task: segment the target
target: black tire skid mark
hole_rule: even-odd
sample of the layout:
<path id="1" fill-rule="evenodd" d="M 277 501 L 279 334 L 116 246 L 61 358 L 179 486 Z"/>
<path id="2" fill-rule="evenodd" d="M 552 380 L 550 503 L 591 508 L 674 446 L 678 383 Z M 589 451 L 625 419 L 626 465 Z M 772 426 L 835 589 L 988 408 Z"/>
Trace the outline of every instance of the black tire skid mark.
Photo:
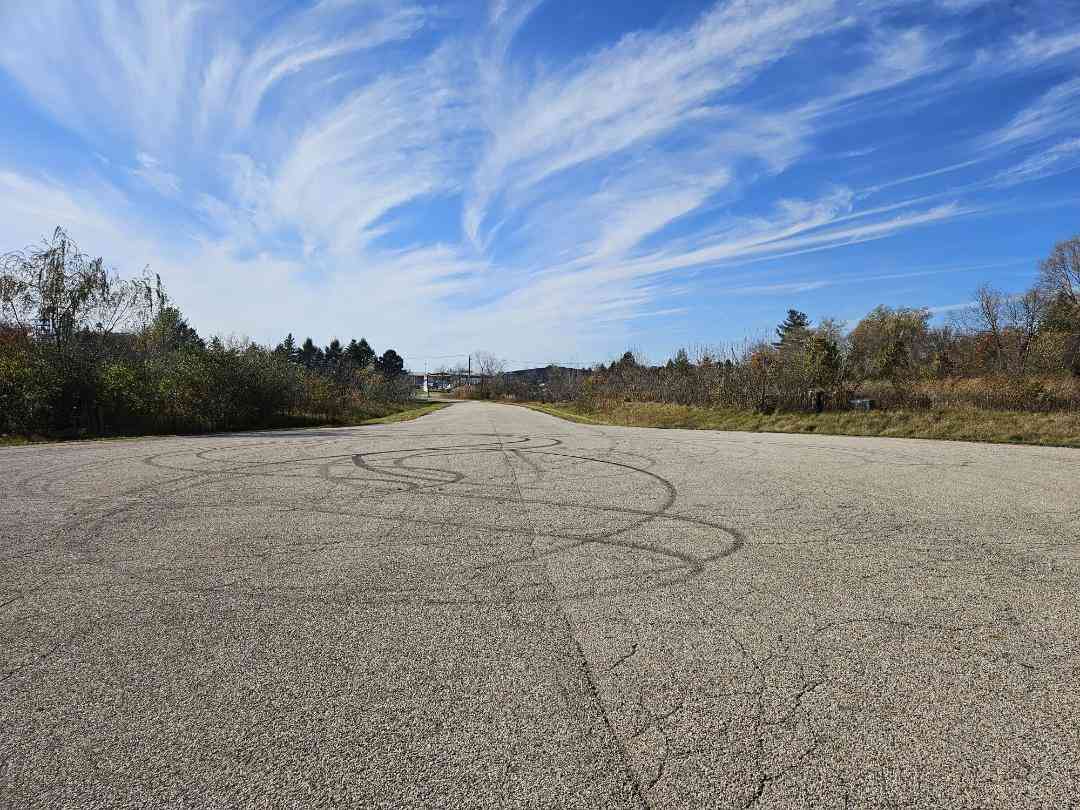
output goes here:
<path id="1" fill-rule="evenodd" d="M 476 500 L 509 504 L 539 504 L 566 508 L 599 509 L 608 512 L 641 515 L 641 519 L 627 526 L 599 534 L 577 535 L 543 532 L 541 536 L 567 540 L 569 545 L 556 547 L 539 553 L 546 556 L 560 553 L 592 543 L 621 547 L 646 553 L 674 557 L 686 566 L 691 576 L 696 576 L 704 570 L 704 564 L 734 554 L 744 546 L 745 540 L 741 533 L 729 527 L 710 521 L 666 514 L 676 500 L 677 492 L 671 482 L 656 474 L 624 463 L 565 453 L 555 453 L 544 450 L 523 449 L 516 452 L 571 458 L 583 463 L 599 463 L 620 467 L 652 477 L 663 485 L 667 492 L 665 503 L 657 510 L 642 510 L 617 507 L 602 507 L 586 504 L 576 504 L 540 499 L 502 497 L 486 495 L 470 495 L 459 493 L 439 493 L 444 498 L 471 498 Z M 704 557 L 688 554 L 652 544 L 613 539 L 618 536 L 657 519 L 667 519 L 698 524 L 726 533 L 734 539 L 728 548 L 715 554 Z M 367 513 L 364 517 L 395 522 L 423 522 L 422 520 L 383 516 Z M 514 562 L 525 562 L 534 558 L 530 556 L 500 562 L 478 568 L 497 567 Z M 496 449 L 469 448 L 475 452 L 500 452 Z M 517 533 L 506 527 L 495 527 L 496 532 Z M 408 451 L 386 451 L 386 453 L 408 453 Z M 348 517 L 356 513 L 338 513 Z"/>
<path id="2" fill-rule="evenodd" d="M 527 453 L 515 448 L 508 451 L 511 454 L 529 469 L 532 484 L 537 484 L 545 479 L 546 475 L 546 471 L 538 464 L 531 459 Z"/>
<path id="3" fill-rule="evenodd" d="M 150 482 L 106 494 L 109 499 L 133 497 L 155 489 L 188 480 L 218 476 L 228 474 L 228 470 L 220 471 L 177 468 L 156 463 L 157 459 L 168 456 L 183 454 L 190 451 L 186 449 L 169 451 L 149 456 L 129 455 L 63 467 L 59 470 L 77 474 L 88 469 L 134 460 L 173 472 L 186 472 L 191 473 L 163 481 Z M 101 515 L 90 524 L 86 524 L 86 519 L 94 510 L 92 506 L 76 509 L 73 516 L 63 522 L 54 532 L 54 536 L 63 535 L 80 526 L 98 523 L 133 506 L 127 505 L 110 510 Z M 51 468 L 23 479 L 19 484 L 25 486 L 35 479 L 48 475 L 54 476 L 47 486 L 34 494 L 55 494 L 54 487 L 61 485 L 64 479 L 57 474 L 57 468 Z M 88 500 L 91 504 L 101 501 L 102 495 L 79 499 L 84 505 Z M 235 449 L 237 445 L 225 445 L 212 449 Z M 278 445 L 283 442 L 262 442 L 262 446 Z"/>
<path id="4" fill-rule="evenodd" d="M 17 489 L 25 494 L 57 496 L 63 494 L 55 490 L 74 474 L 98 467 L 111 465 L 127 461 L 137 460 L 145 463 L 150 459 L 191 452 L 189 449 L 167 451 L 147 457 L 140 454 L 128 454 L 120 456 L 81 462 L 63 464 L 51 466 L 23 478 L 16 482 Z M 255 443 L 252 438 L 237 444 L 221 445 L 200 451 L 200 453 L 254 446 L 267 447 L 288 443 L 295 446 L 295 442 L 277 441 L 264 441 Z M 31 483 L 45 477 L 50 479 L 44 486 L 36 489 L 31 488 Z M 182 437 L 161 437 L 161 441 L 177 441 Z M 108 449 L 95 447 L 92 450 Z M 238 441 L 244 437 L 237 436 Z M 306 444 L 317 443 L 313 441 Z"/>
<path id="5" fill-rule="evenodd" d="M 135 459 L 166 470 L 180 471 L 173 467 L 155 462 L 161 458 L 190 452 L 187 448 L 148 456 L 128 455 L 73 464 L 53 466 L 16 481 L 16 489 L 32 496 L 43 494 L 56 495 L 55 487 L 62 485 L 65 473 L 76 474 L 92 469 Z M 169 495 L 203 486 L 215 480 L 240 472 L 234 469 L 213 471 L 190 469 L 190 474 L 148 483 L 109 494 L 109 498 L 132 497 L 166 486 L 171 488 L 161 495 Z M 173 572 L 203 568 L 208 558 L 199 555 L 199 563 L 178 567 L 172 561 L 137 574 L 119 567 L 126 561 L 113 559 L 79 559 L 80 564 L 103 570 L 130 583 L 161 586 L 161 581 L 155 582 L 144 575 L 163 570 Z M 111 518 L 136 508 L 139 503 L 128 503 L 89 518 L 93 508 L 80 510 L 75 516 L 64 521 L 54 535 L 65 537 L 75 529 L 89 530 L 103 524 Z M 123 587 L 123 583 L 116 581 L 84 585 L 71 584 L 66 576 L 58 575 L 50 588 L 47 580 L 30 589 L 29 593 L 46 592 L 86 593 Z M 232 556 L 245 559 L 244 563 L 229 569 L 209 572 L 211 576 L 224 577 L 257 565 L 267 554 Z M 203 449 L 195 455 L 208 462 L 207 454 L 220 450 L 248 449 L 253 447 L 251 441 Z M 70 638 L 67 643 L 59 641 L 40 658 L 50 657 L 61 647 L 70 646 Z M 30 483 L 46 476 L 51 476 L 44 489 L 32 489 Z M 28 664 L 5 673 L 1 680 L 6 680 L 24 670 Z M 258 442 L 254 447 L 263 448 L 287 442 Z M 20 593 L 18 597 L 4 603 L 4 608 L 19 601 L 28 593 Z M 134 604 L 136 600 L 113 595 L 114 600 Z M 330 464 L 323 464 L 323 477 L 337 479 L 326 472 Z M 87 549 L 90 542 L 76 543 L 76 549 Z M 330 458 L 341 460 L 349 456 L 341 455 Z M 83 500 L 100 501 L 100 496 Z M 185 481 L 184 487 L 172 486 Z M 22 553 L 15 558 L 26 557 Z"/>
<path id="6" fill-rule="evenodd" d="M 343 460 L 353 454 L 347 453 L 272 461 L 254 461 L 220 460 L 205 458 L 209 453 L 241 449 L 261 449 L 283 445 L 296 446 L 298 442 L 285 440 L 258 442 L 238 436 L 237 443 L 204 448 L 193 454 L 189 448 L 169 450 L 148 456 L 128 455 L 48 468 L 21 479 L 15 485 L 28 494 L 35 495 L 40 494 L 57 495 L 53 488 L 61 485 L 70 474 L 101 466 L 107 466 L 126 461 L 137 460 L 144 464 L 174 472 L 185 472 L 203 475 L 238 472 L 245 466 L 266 466 L 289 465 L 310 461 Z M 192 455 L 210 463 L 231 464 L 229 468 L 222 470 L 210 470 L 191 467 L 182 467 L 161 463 L 161 459 L 185 455 Z M 168 483 L 167 481 L 149 483 L 125 490 L 110 492 L 108 497 L 123 497 Z M 356 438 L 351 435 L 327 440 L 302 441 L 302 445 L 321 445 Z M 29 484 L 38 479 L 47 476 L 51 479 L 44 489 L 29 489 Z M 485 437 L 493 434 L 460 434 L 464 435 Z M 452 437 L 457 434 L 440 434 Z M 423 448 L 433 450 L 442 448 Z"/>
<path id="7" fill-rule="evenodd" d="M 100 463 L 115 463 L 119 461 L 138 459 L 144 464 L 173 472 L 188 472 L 164 481 L 154 481 L 109 494 L 110 501 L 119 498 L 136 498 L 145 493 L 158 490 L 157 497 L 167 497 L 207 485 L 215 480 L 222 480 L 236 474 L 243 474 L 241 470 L 200 470 L 193 468 L 180 468 L 158 463 L 160 458 L 190 453 L 190 449 L 184 448 L 146 456 L 126 456 L 119 459 L 112 459 Z M 55 530 L 53 539 L 67 538 L 76 528 L 83 530 L 82 542 L 65 543 L 65 547 L 80 553 L 83 563 L 92 562 L 84 557 L 90 546 L 86 533 L 105 524 L 108 520 L 138 507 L 143 501 L 135 500 L 91 516 L 94 511 L 93 507 L 79 509 Z M 290 443 L 282 441 L 234 444 L 205 448 L 200 453 L 256 447 L 267 447 Z M 145 580 L 129 571 L 121 571 L 114 568 L 114 572 L 130 579 Z M 97 502 L 101 498 L 91 498 L 91 502 Z M 318 442 L 305 442 L 305 444 L 318 444 Z M 160 491 L 162 487 L 169 487 L 164 491 Z M 310 476 L 294 476 L 305 478 Z"/>
<path id="8" fill-rule="evenodd" d="M 120 462 L 142 459 L 140 455 L 127 455 L 116 458 L 100 459 L 92 461 L 54 465 L 38 471 L 17 481 L 15 485 L 15 490 L 30 497 L 49 496 L 56 497 L 62 494 L 56 491 L 56 487 L 62 485 L 65 479 L 82 471 L 102 466 L 106 466 Z M 35 488 L 30 485 L 42 478 L 50 478 L 43 486 Z"/>
<path id="9" fill-rule="evenodd" d="M 648 510 L 630 508 L 570 503 L 541 499 L 477 496 L 458 493 L 439 493 L 440 497 L 502 503 L 511 505 L 519 503 L 577 509 L 597 510 L 615 514 L 643 515 L 649 522 L 660 520 L 703 526 L 731 535 L 739 533 L 728 526 L 704 519 L 672 514 L 656 514 Z M 601 542 L 638 527 L 642 523 L 635 523 L 604 532 L 582 534 L 570 533 L 540 532 L 539 537 L 565 540 L 569 544 L 538 552 L 542 555 L 553 555 L 596 542 Z M 445 526 L 447 521 L 354 510 L 344 510 L 319 507 L 307 511 L 332 517 L 361 518 L 392 523 L 402 523 L 420 526 Z M 711 555 L 686 555 L 678 558 L 696 570 L 701 568 L 700 563 L 712 562 L 730 555 L 731 551 L 726 549 Z M 521 530 L 505 525 L 473 522 L 468 523 L 469 530 L 486 533 L 520 534 Z M 232 506 L 214 503 L 193 503 L 170 508 L 174 512 L 190 511 L 199 513 L 215 509 L 230 510 Z M 345 546 L 345 541 L 312 541 L 295 545 L 322 548 Z M 645 544 L 629 544 L 629 547 L 645 552 L 671 556 L 672 552 Z M 298 512 L 295 507 L 264 510 L 269 513 L 285 515 Z M 353 547 L 393 547 L 402 543 L 391 542 L 386 544 L 362 543 Z M 113 509 L 104 519 L 135 508 L 136 504 Z M 527 561 L 527 557 L 503 559 L 494 565 Z M 199 557 L 203 559 L 224 559 L 245 555 L 214 555 Z M 182 489 L 195 489 L 207 482 L 195 481 Z M 117 558 L 117 563 L 130 561 Z M 421 545 L 413 541 L 407 542 L 411 545 Z M 429 545 L 442 545 L 438 541 Z M 480 570 L 488 566 L 475 566 Z"/>
<path id="10" fill-rule="evenodd" d="M 344 461 L 351 454 L 341 454 L 266 462 L 221 462 L 215 463 L 230 463 L 235 466 L 214 470 L 175 466 L 161 463 L 159 459 L 192 453 L 189 448 L 170 450 L 144 457 L 131 455 L 72 466 L 71 470 L 80 472 L 84 469 L 137 459 L 147 465 L 172 472 L 184 472 L 188 474 L 161 481 L 156 481 L 109 493 L 110 500 L 135 497 L 166 486 L 170 488 L 157 494 L 166 497 L 206 485 L 217 479 L 225 479 L 231 476 L 259 476 L 246 470 L 253 466 L 277 466 L 324 460 Z M 90 518 L 94 506 L 76 510 L 75 514 L 54 530 L 54 540 L 67 535 L 76 529 L 88 530 L 99 527 L 111 518 L 137 507 L 139 502 L 118 505 Z M 204 448 L 194 455 L 201 457 L 208 453 L 240 449 L 260 449 L 293 443 L 282 440 L 266 442 L 247 442 Z M 394 478 L 381 480 L 393 486 L 405 486 L 405 491 L 418 488 L 418 484 Z M 286 473 L 275 476 L 310 480 L 312 476 Z M 75 544 L 74 551 L 84 551 L 88 543 Z M 303 443 L 321 445 L 338 439 Z M 92 502 L 100 501 L 100 497 L 86 499 Z M 43 472 L 30 477 L 35 478 L 49 473 Z M 172 486 L 187 482 L 183 487 Z M 372 479 L 358 479 L 368 482 Z"/>
<path id="11" fill-rule="evenodd" d="M 609 512 L 642 515 L 646 520 L 661 516 L 656 510 L 648 510 L 587 504 L 579 504 L 535 498 L 525 499 L 524 503 L 570 508 L 594 509 Z M 550 455 L 556 455 L 574 459 L 586 463 L 590 462 L 622 467 L 654 478 L 663 484 L 668 493 L 668 497 L 660 510 L 662 514 L 673 504 L 674 488 L 667 480 L 645 470 L 625 464 L 583 456 L 559 453 L 549 453 L 542 451 L 524 451 Z M 196 479 L 205 478 L 215 478 L 230 475 L 248 475 L 244 469 L 233 469 L 209 471 L 202 473 L 192 470 L 192 475 L 186 476 L 167 482 L 159 482 L 137 488 L 137 492 L 150 489 L 165 483 L 172 483 L 182 480 L 194 480 L 193 484 L 182 489 L 196 488 L 201 483 Z M 449 497 L 472 498 L 476 500 L 487 500 L 506 503 L 517 502 L 513 499 L 484 496 L 473 496 L 457 493 L 438 493 L 442 496 Z M 729 532 L 729 528 L 712 522 L 690 517 L 676 517 L 686 522 L 696 523 Z M 373 480 L 369 478 L 351 478 L 340 476 L 329 476 L 336 481 L 354 481 L 358 483 L 367 483 Z M 486 451 L 486 447 L 467 447 L 465 448 L 444 448 L 467 452 Z M 281 474 L 272 477 L 311 479 L 311 475 Z M 122 506 L 108 512 L 104 517 L 110 517 L 131 507 Z M 585 539 L 605 537 L 604 534 L 574 536 Z M 383 451 L 391 454 L 413 453 L 407 450 Z M 254 462 L 255 465 L 290 463 L 291 462 Z M 386 468 L 371 466 L 371 470 L 377 472 L 387 472 Z M 639 526 L 640 522 L 619 530 L 623 531 Z M 335 461 L 343 459 L 347 456 L 334 456 Z M 450 472 L 432 468 L 432 472 Z M 397 479 L 383 479 L 387 482 L 397 482 Z M 432 455 L 426 452 L 436 448 L 424 448 L 425 454 Z M 416 486 L 409 486 L 407 491 L 415 490 Z M 369 517 L 380 517 L 374 514 L 363 514 Z M 130 490 L 122 494 L 128 495 L 134 492 Z M 348 515 L 354 513 L 334 513 Z M 447 483 L 440 479 L 439 484 Z M 549 532 L 544 536 L 552 536 Z"/>
<path id="12" fill-rule="evenodd" d="M 491 443 L 477 445 L 464 445 L 449 447 L 430 447 L 415 449 L 402 449 L 353 454 L 352 459 L 355 466 L 370 472 L 394 475 L 408 482 L 422 482 L 412 490 L 417 491 L 425 484 L 432 486 L 446 486 L 465 483 L 466 475 L 459 472 L 430 467 L 406 466 L 406 462 L 411 459 L 427 457 L 446 457 L 452 454 L 458 455 L 469 454 L 476 452 L 499 452 L 498 446 Z M 370 464 L 367 460 L 372 456 L 395 455 L 392 464 L 395 469 Z M 417 474 L 425 472 L 440 475 L 449 475 L 450 479 L 433 478 Z M 523 444 L 533 440 L 529 437 L 513 440 L 513 444 Z M 551 440 L 551 444 L 542 446 L 560 446 L 562 441 Z"/>
<path id="13" fill-rule="evenodd" d="M 507 450 L 500 440 L 500 450 L 513 482 L 513 491 L 523 515 L 528 535 L 528 551 L 544 582 L 549 600 L 556 604 L 558 613 L 562 616 L 573 652 L 570 656 L 574 668 L 579 669 L 585 688 L 591 702 L 604 722 L 615 752 L 621 761 L 624 777 L 633 797 L 640 807 L 649 807 L 642 790 L 640 782 L 629 760 L 624 738 L 617 731 L 598 688 L 592 666 L 582 647 L 575 631 L 574 623 L 563 599 L 557 597 L 558 590 L 546 560 L 536 552 L 537 535 L 536 528 L 523 504 L 523 494 L 513 458 L 525 460 L 525 456 L 519 451 Z M 529 466 L 539 475 L 540 467 L 529 459 Z M 492 419 L 492 428 L 498 429 Z"/>
<path id="14" fill-rule="evenodd" d="M 526 498 L 524 502 L 564 508 L 599 510 L 608 513 L 633 515 L 639 518 L 632 523 L 606 532 L 586 534 L 542 533 L 543 537 L 563 540 L 564 544 L 537 552 L 546 556 L 561 554 L 588 544 L 601 544 L 676 559 L 676 565 L 625 576 L 639 579 L 653 577 L 658 573 L 682 568 L 684 575 L 661 583 L 657 587 L 665 587 L 695 577 L 703 571 L 705 564 L 733 554 L 743 547 L 745 540 L 736 530 L 713 521 L 668 514 L 677 494 L 673 484 L 660 476 L 629 464 L 575 454 L 551 452 L 545 449 L 522 448 L 518 452 L 570 458 L 583 465 L 598 463 L 621 468 L 653 478 L 665 489 L 665 502 L 656 510 L 572 503 L 539 498 Z M 707 527 L 729 535 L 732 539 L 729 547 L 713 555 L 704 556 L 689 554 L 657 545 L 620 539 L 619 536 L 658 519 L 679 521 Z M 170 490 L 159 494 L 167 496 L 209 485 L 216 480 L 232 476 L 291 477 L 311 479 L 311 475 L 273 474 L 252 471 L 251 467 L 280 466 L 314 461 L 312 456 L 274 462 L 244 462 L 229 468 L 211 471 L 160 464 L 162 468 L 191 473 L 165 482 L 154 482 L 117 494 L 130 496 L 168 485 Z M 322 466 L 320 477 L 328 477 L 339 483 L 371 484 L 372 479 L 329 475 L 331 464 L 351 458 L 355 465 L 357 456 L 395 455 L 397 464 L 411 457 L 498 451 L 487 443 L 478 445 L 463 445 L 390 450 L 364 454 L 346 454 L 316 457 L 330 461 Z M 419 519 L 394 517 L 372 513 L 314 508 L 305 511 L 349 518 L 363 517 L 391 522 L 423 523 Z M 89 529 L 140 505 L 136 502 L 119 506 L 89 521 L 81 520 L 69 522 L 68 529 L 79 527 Z M 487 495 L 439 492 L 439 497 L 460 498 L 501 503 L 517 503 L 516 499 Z M 404 482 L 395 478 L 379 481 L 407 487 L 397 492 L 418 493 L 422 485 L 417 481 Z M 263 555 L 239 555 L 248 558 L 249 563 L 215 574 L 221 577 L 247 568 L 261 560 Z M 610 593 L 593 590 L 580 590 L 566 598 L 584 598 Z M 478 531 L 514 533 L 503 526 L 476 526 Z M 164 456 L 182 455 L 187 451 L 181 450 L 156 455 L 143 460 L 151 463 Z M 311 551 L 345 544 L 332 541 L 315 545 Z M 232 445 L 218 448 L 205 448 L 201 453 L 242 448 Z M 493 566 L 507 566 L 524 560 L 509 559 L 495 562 Z M 444 474 L 453 472 L 428 467 L 425 471 Z M 561 440 L 550 440 L 543 448 L 561 445 Z M 529 444 L 529 437 L 513 440 L 514 444 Z M 436 599 L 433 604 L 453 603 L 457 600 Z M 372 471 L 387 472 L 386 468 L 371 465 Z M 433 485 L 444 486 L 449 482 L 441 479 Z M 127 577 L 138 579 L 128 570 L 123 572 Z M 299 511 L 299 507 L 293 507 L 282 512 Z M 252 448 L 249 442 L 243 449 Z"/>
<path id="15" fill-rule="evenodd" d="M 358 455 L 353 453 L 344 453 L 322 456 L 305 456 L 283 460 L 257 461 L 220 460 L 204 458 L 209 453 L 237 449 L 235 445 L 225 445 L 205 449 L 192 455 L 210 463 L 229 464 L 234 465 L 224 470 L 212 471 L 202 470 L 198 468 L 162 464 L 160 459 L 172 456 L 190 454 L 190 450 L 176 450 L 141 458 L 142 463 L 152 466 L 173 471 L 194 472 L 237 472 L 248 467 L 260 467 L 293 465 L 311 462 L 341 460 Z M 410 449 L 401 449 L 385 451 L 371 451 L 360 455 L 368 456 L 392 453 L 467 449 L 471 447 L 483 448 L 491 445 L 487 443 L 473 446 L 469 445 L 448 447 L 425 447 Z M 275 446 L 288 442 L 267 442 L 253 447 L 253 449 Z M 525 442 L 530 441 L 527 437 L 516 441 Z"/>

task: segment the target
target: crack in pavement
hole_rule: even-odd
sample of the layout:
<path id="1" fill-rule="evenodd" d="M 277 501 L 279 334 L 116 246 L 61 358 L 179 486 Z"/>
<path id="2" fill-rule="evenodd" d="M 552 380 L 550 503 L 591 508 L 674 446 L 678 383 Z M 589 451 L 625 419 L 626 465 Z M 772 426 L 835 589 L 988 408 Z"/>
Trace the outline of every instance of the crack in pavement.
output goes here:
<path id="1" fill-rule="evenodd" d="M 0 484 L 19 496 L 0 502 L 0 684 L 0 772 L 14 805 L 63 794 L 71 805 L 190 804 L 192 784 L 205 786 L 207 804 L 502 806 L 536 800 L 559 806 L 1069 806 L 1080 782 L 1078 639 L 1077 467 L 1063 451 L 812 437 L 784 437 L 570 426 L 533 412 L 470 402 L 402 427 L 162 440 L 120 447 L 79 445 L 1 453 Z"/>
<path id="2" fill-rule="evenodd" d="M 573 622 L 565 605 L 558 600 L 553 600 L 556 609 L 564 620 L 566 631 L 574 649 L 574 657 L 585 681 L 587 691 L 600 714 L 613 744 L 617 747 L 622 763 L 624 772 L 636 800 L 641 807 L 649 808 L 648 801 L 628 759 L 626 748 L 608 713 L 604 700 L 598 689 L 589 661 L 574 630 Z M 536 536 L 534 524 L 528 517 L 528 511 L 522 502 L 522 514 L 526 520 L 530 530 L 529 545 L 534 554 L 535 563 L 540 567 L 543 576 L 553 595 L 558 591 L 552 579 L 550 570 L 545 559 L 535 556 L 536 548 L 535 542 Z M 503 455 L 510 472 L 513 487 L 520 501 L 523 496 L 510 453 L 504 450 Z M 493 430 L 497 432 L 497 427 L 493 424 Z"/>

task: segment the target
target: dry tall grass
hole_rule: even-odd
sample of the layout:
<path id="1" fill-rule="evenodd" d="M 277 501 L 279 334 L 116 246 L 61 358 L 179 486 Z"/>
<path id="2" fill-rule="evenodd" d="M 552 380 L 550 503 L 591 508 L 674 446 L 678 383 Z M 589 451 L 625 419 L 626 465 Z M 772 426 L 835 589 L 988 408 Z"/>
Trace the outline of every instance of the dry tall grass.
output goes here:
<path id="1" fill-rule="evenodd" d="M 528 405 L 536 410 L 576 421 L 639 427 L 699 429 L 788 433 L 812 433 L 859 436 L 875 436 L 1080 447 L 1080 412 L 1043 413 L 981 410 L 969 408 L 949 410 L 897 410 L 861 412 L 789 413 L 768 414 L 651 402 L 602 401 L 589 408 L 572 403 Z"/>

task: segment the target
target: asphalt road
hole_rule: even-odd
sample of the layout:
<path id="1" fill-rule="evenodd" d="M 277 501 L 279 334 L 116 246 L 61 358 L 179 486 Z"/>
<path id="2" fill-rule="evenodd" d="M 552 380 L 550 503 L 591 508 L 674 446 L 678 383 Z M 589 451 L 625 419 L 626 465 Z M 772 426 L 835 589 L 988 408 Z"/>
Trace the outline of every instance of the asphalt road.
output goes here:
<path id="1" fill-rule="evenodd" d="M 512 406 L 462 403 L 416 421 L 387 426 L 34 446 L 0 451 L 0 803 L 21 807 L 184 806 L 911 807 L 1069 807 L 1080 801 L 1080 451 L 902 440 L 625 429 L 578 425 Z"/>

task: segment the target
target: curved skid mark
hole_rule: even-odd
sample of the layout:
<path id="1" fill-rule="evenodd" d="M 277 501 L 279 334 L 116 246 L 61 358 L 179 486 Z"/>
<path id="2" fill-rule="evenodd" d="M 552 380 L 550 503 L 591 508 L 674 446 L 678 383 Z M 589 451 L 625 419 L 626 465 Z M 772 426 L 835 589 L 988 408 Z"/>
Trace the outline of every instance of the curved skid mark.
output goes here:
<path id="1" fill-rule="evenodd" d="M 332 490 L 311 501 L 272 508 L 270 512 L 311 514 L 422 526 L 445 526 L 447 522 L 415 516 L 333 508 L 328 503 L 339 488 L 346 487 L 372 497 L 398 496 L 436 498 L 511 506 L 538 505 L 556 509 L 587 510 L 632 520 L 606 531 L 587 533 L 540 531 L 470 521 L 467 530 L 498 535 L 542 537 L 557 541 L 552 547 L 530 549 L 528 553 L 451 569 L 456 574 L 479 574 L 568 554 L 593 545 L 670 561 L 667 565 L 585 579 L 569 593 L 518 592 L 480 595 L 475 587 L 466 587 L 460 597 L 423 596 L 411 590 L 367 588 L 373 603 L 391 601 L 438 605 L 473 604 L 498 601 L 561 602 L 586 599 L 618 593 L 645 593 L 683 583 L 703 574 L 708 564 L 738 552 L 746 543 L 739 531 L 714 521 L 671 513 L 679 494 L 672 482 L 648 469 L 621 461 L 552 450 L 564 444 L 559 438 L 505 438 L 496 434 L 463 434 L 496 438 L 495 442 L 320 455 L 270 461 L 211 458 L 214 454 L 231 451 L 249 452 L 286 443 L 282 441 L 222 445 L 197 451 L 172 450 L 139 459 L 149 466 L 185 474 L 110 494 L 132 500 L 91 517 L 92 508 L 63 523 L 62 533 L 97 529 L 109 520 L 148 504 L 141 496 L 149 492 L 163 500 L 238 477 L 328 480 Z M 546 498 L 503 495 L 489 483 L 470 482 L 465 472 L 433 466 L 409 466 L 413 461 L 494 452 L 511 455 L 530 467 L 539 482 L 548 472 L 535 458 L 567 459 L 575 470 L 602 464 L 618 476 L 643 475 L 663 492 L 662 502 L 655 508 L 647 509 Z M 656 521 L 683 523 L 725 535 L 724 548 L 710 554 L 699 554 L 628 538 L 627 534 Z M 306 586 L 272 585 L 236 590 L 239 578 L 225 584 L 196 590 L 225 590 L 253 595 L 284 590 L 313 596 L 329 588 L 331 596 L 344 589 L 348 601 L 368 601 L 349 591 L 356 581 Z M 406 539 L 399 541 L 353 544 L 343 541 L 294 544 L 288 548 L 295 558 L 327 549 L 445 545 Z M 197 504 L 190 502 L 167 506 L 167 511 L 230 508 L 223 504 Z M 225 571 L 206 572 L 206 576 L 225 577 L 248 569 L 255 563 L 247 562 Z M 362 476 L 335 474 L 342 464 L 351 463 Z M 611 448 L 601 452 L 639 457 L 651 466 L 655 460 Z M 303 444 L 318 447 L 352 437 L 344 436 Z M 433 584 L 435 589 L 462 590 L 450 580 Z M 215 467 L 192 467 L 185 464 L 185 456 Z M 463 487 L 483 486 L 484 492 L 461 491 Z M 218 557 L 194 555 L 187 559 L 206 561 Z M 125 575 L 136 580 L 143 578 L 125 570 Z M 295 472 L 296 467 L 307 467 L 308 473 Z M 245 555 L 257 561 L 266 555 Z M 589 480 L 605 478 L 592 472 Z M 113 568 L 117 561 L 105 560 Z"/>

